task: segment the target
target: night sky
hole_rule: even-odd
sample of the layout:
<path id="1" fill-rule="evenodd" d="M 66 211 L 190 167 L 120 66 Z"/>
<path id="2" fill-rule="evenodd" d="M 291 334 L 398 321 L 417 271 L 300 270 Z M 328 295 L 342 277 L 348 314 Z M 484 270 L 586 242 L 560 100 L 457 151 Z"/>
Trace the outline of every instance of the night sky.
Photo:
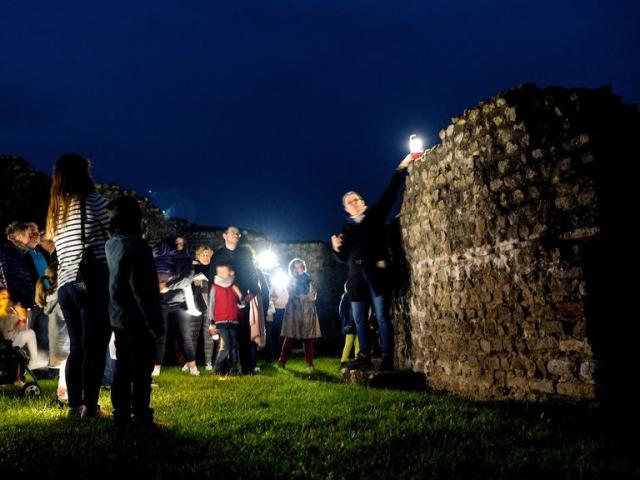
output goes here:
<path id="1" fill-rule="evenodd" d="M 77 151 L 93 160 L 95 181 L 118 183 L 144 194 L 151 189 L 154 202 L 174 215 L 209 225 L 234 224 L 263 231 L 276 239 L 327 239 L 342 223 L 341 195 L 353 188 L 374 202 L 407 150 L 409 134 L 420 133 L 429 145 L 439 141 L 436 133 L 466 108 L 503 90 L 524 82 L 548 85 L 595 87 L 610 83 L 626 102 L 640 103 L 640 1 L 409 1 L 339 0 L 181 1 L 39 2 L 7 0 L 0 7 L 0 153 L 20 155 L 48 174 L 55 160 L 62 152 Z"/>

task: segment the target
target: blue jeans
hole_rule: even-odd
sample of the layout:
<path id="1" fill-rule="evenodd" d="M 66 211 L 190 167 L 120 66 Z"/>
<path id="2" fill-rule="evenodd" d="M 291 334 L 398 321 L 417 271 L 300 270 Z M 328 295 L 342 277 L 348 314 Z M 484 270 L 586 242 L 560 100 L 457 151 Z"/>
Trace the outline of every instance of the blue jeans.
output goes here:
<path id="1" fill-rule="evenodd" d="M 237 373 L 238 353 L 238 343 L 237 341 L 238 325 L 230 324 L 223 324 L 216 327 L 223 343 L 223 349 L 219 351 L 215 361 L 214 371 L 219 374 L 224 374 L 228 373 L 235 374 Z"/>
<path id="2" fill-rule="evenodd" d="M 102 377 L 101 384 L 103 386 L 112 386 L 116 370 L 116 361 L 111 356 L 109 350 L 107 350 L 105 361 L 105 369 Z"/>
<path id="3" fill-rule="evenodd" d="M 31 317 L 29 320 L 29 327 L 35 331 L 37 344 L 39 350 L 49 351 L 49 335 L 48 328 L 49 318 L 39 306 L 33 304 L 31 312 Z"/>
<path id="4" fill-rule="evenodd" d="M 375 295 L 373 288 L 369 285 L 373 307 L 378 322 L 382 351 L 383 355 L 393 355 L 393 330 L 388 316 L 387 307 L 387 300 L 384 294 L 380 295 Z M 360 355 L 366 358 L 369 358 L 368 344 L 367 339 L 367 323 L 369 307 L 369 302 L 365 301 L 351 301 L 352 312 L 356 326 L 357 334 L 360 346 Z"/>
<path id="5" fill-rule="evenodd" d="M 62 285 L 58 292 L 59 301 L 65 320 L 70 341 L 70 350 L 65 369 L 69 401 L 69 407 L 73 408 L 85 405 L 91 409 L 96 408 L 97 404 L 101 380 L 105 367 L 105 357 L 111 333 L 111 329 L 108 311 L 107 297 L 95 298 L 91 296 L 82 288 L 74 283 Z"/>

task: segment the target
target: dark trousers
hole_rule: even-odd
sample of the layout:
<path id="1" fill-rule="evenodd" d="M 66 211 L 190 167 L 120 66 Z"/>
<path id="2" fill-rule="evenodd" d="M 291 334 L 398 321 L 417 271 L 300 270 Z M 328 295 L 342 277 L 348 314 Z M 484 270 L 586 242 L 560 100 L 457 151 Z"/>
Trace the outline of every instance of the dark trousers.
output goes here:
<path id="1" fill-rule="evenodd" d="M 33 304 L 29 321 L 29 328 L 33 329 L 36 335 L 36 341 L 39 350 L 48 351 L 49 349 L 49 338 L 48 327 L 49 319 L 42 309 L 36 305 Z"/>
<path id="2" fill-rule="evenodd" d="M 110 338 L 111 330 L 108 312 L 108 300 L 107 293 L 102 297 L 91 295 L 76 283 L 62 285 L 58 292 L 59 301 L 65 320 L 70 341 L 70 351 L 66 364 L 65 371 L 70 408 L 75 408 L 85 404 L 90 410 L 97 407 L 101 379 L 105 368 L 105 354 Z"/>
<path id="3" fill-rule="evenodd" d="M 165 334 L 158 338 L 156 343 L 157 347 L 155 359 L 155 364 L 161 365 L 164 357 L 167 337 L 169 332 L 173 332 L 184 355 L 185 363 L 187 363 L 195 360 L 195 354 L 192 341 L 190 316 L 182 306 L 169 306 L 163 303 L 162 309 Z"/>
<path id="4" fill-rule="evenodd" d="M 240 310 L 237 340 L 242 374 L 249 374 L 253 373 L 256 363 L 256 348 L 255 343 L 251 341 L 251 331 L 249 321 L 250 309 L 248 306 Z"/>
<path id="5" fill-rule="evenodd" d="M 237 373 L 238 353 L 238 344 L 237 340 L 238 326 L 231 324 L 217 325 L 217 329 L 223 343 L 223 347 L 218 353 L 215 363 L 214 369 L 216 373 L 224 374 L 229 373 L 233 374 Z"/>
<path id="6" fill-rule="evenodd" d="M 273 322 L 267 322 L 267 344 L 271 361 L 277 358 L 281 350 L 281 337 L 282 323 L 284 316 L 285 309 L 276 309 L 273 320 Z"/>
<path id="7" fill-rule="evenodd" d="M 128 423 L 132 412 L 137 423 L 151 423 L 153 419 L 153 411 L 150 407 L 151 385 L 151 373 L 154 366 L 156 346 L 155 340 L 150 333 L 142 328 L 119 329 L 114 327 L 116 351 L 116 369 L 111 394 L 111 398 L 114 409 L 114 419 L 117 424 L 123 425 Z"/>
<path id="8" fill-rule="evenodd" d="M 202 336 L 203 342 L 205 364 L 210 364 L 213 360 L 214 341 L 208 332 L 209 324 L 204 314 L 196 317 L 191 316 L 191 324 L 192 342 L 195 355 L 198 353 L 198 346 L 199 340 Z"/>

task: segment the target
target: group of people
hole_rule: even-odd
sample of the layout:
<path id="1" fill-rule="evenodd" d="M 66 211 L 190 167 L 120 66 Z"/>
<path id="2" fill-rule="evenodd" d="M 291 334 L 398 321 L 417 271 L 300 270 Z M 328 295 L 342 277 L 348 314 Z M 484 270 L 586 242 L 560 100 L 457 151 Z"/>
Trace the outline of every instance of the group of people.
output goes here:
<path id="1" fill-rule="evenodd" d="M 268 276 L 257 267 L 254 252 L 241 242 L 241 231 L 232 225 L 223 232 L 224 246 L 214 252 L 206 246 L 198 247 L 192 260 L 183 237 L 165 239 L 151 248 L 143 238 L 144 216 L 135 197 L 122 197 L 108 203 L 96 190 L 88 160 L 78 154 L 65 154 L 57 160 L 53 172 L 45 235 L 33 224 L 12 223 L 7 230 L 8 245 L 0 250 L 0 332 L 17 347 L 27 347 L 30 367 L 59 366 L 61 382 L 65 382 L 70 417 L 89 418 L 104 415 L 97 401 L 111 337 L 115 350 L 115 373 L 111 390 L 114 421 L 121 427 L 129 424 L 154 425 L 150 402 L 152 377 L 160 376 L 168 338 L 175 338 L 184 373 L 200 375 L 196 361 L 197 342 L 203 341 L 205 368 L 219 374 L 251 374 L 259 371 L 256 362 L 257 348 L 266 346 L 267 357 L 284 369 L 296 339 L 302 340 L 307 368 L 313 369 L 313 339 L 322 336 L 316 308 L 317 288 L 302 259 L 293 259 L 288 266 L 290 281 L 286 287 L 272 286 Z M 399 166 L 390 185 L 376 205 L 368 208 L 360 195 L 353 191 L 343 195 L 343 207 L 349 216 L 340 234 L 330 238 L 337 259 L 349 265 L 346 292 L 341 309 L 346 336 L 345 353 L 356 342 L 358 349 L 350 368 L 367 368 L 371 365 L 366 324 L 370 304 L 373 308 L 379 328 L 384 369 L 393 368 L 393 334 L 387 313 L 388 281 L 384 223 L 402 185 L 404 174 L 412 159 L 407 156 Z"/>

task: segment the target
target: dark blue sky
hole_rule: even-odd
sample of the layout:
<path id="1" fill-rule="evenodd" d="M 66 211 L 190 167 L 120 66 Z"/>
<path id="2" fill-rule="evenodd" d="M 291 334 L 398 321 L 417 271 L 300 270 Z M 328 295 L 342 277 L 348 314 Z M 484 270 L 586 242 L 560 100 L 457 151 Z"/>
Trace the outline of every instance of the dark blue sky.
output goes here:
<path id="1" fill-rule="evenodd" d="M 430 145 L 454 115 L 497 92 L 527 81 L 545 85 L 597 87 L 609 83 L 627 102 L 640 102 L 640 1 L 418 1 L 332 0 L 188 1 L 33 2 L 5 0 L 0 7 L 0 153 L 20 154 L 47 174 L 61 152 L 77 151 L 93 159 L 95 180 L 153 192 L 156 203 L 175 214 L 205 224 L 223 225 L 231 223 L 260 230 L 281 239 L 327 239 L 342 223 L 341 193 L 354 188 L 373 201 L 384 187 L 396 163 L 406 154 L 409 133 L 421 133 Z"/>

